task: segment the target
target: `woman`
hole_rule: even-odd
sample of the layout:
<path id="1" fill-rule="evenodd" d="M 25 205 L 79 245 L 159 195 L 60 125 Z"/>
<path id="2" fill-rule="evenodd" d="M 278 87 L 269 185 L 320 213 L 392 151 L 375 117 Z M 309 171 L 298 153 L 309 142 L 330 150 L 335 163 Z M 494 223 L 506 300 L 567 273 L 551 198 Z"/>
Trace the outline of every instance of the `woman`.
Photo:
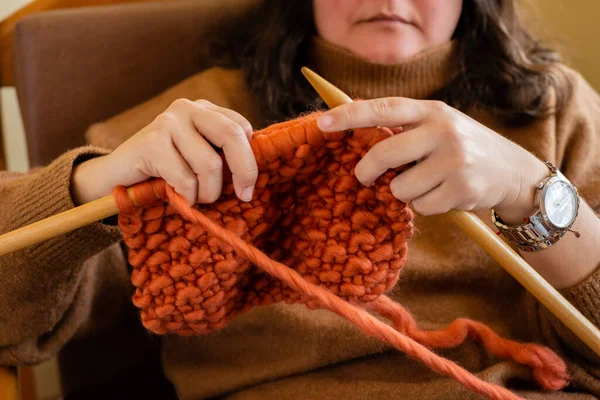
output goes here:
<path id="1" fill-rule="evenodd" d="M 254 17 L 259 23 L 251 42 L 244 45 L 237 70 L 214 68 L 192 77 L 154 99 L 91 129 L 87 136 L 94 145 L 116 149 L 110 153 L 91 146 L 69 152 L 44 169 L 27 175 L 3 175 L 1 213 L 5 231 L 106 195 L 117 185 L 131 185 L 153 176 L 162 177 L 190 202 L 211 203 L 220 196 L 223 164 L 211 145 L 222 148 L 233 177 L 236 194 L 243 200 L 250 200 L 258 171 L 248 142 L 253 128 L 296 115 L 319 101 L 298 73 L 305 63 L 348 93 L 366 100 L 334 109 L 319 118 L 319 126 L 327 132 L 366 126 L 403 126 L 404 133 L 376 144 L 356 166 L 356 179 L 368 186 L 387 169 L 415 161 L 416 165 L 398 176 L 391 184 L 392 193 L 418 211 L 418 234 L 411 240 L 408 263 L 392 297 L 409 308 L 423 328 L 440 328 L 460 316 L 485 322 L 506 338 L 547 343 L 569 363 L 572 381 L 567 391 L 542 394 L 526 368 L 494 358 L 472 342 L 441 353 L 483 378 L 530 398 L 579 398 L 600 396 L 599 360 L 474 243 L 439 215 L 451 209 L 474 210 L 489 225 L 491 208 L 507 226 L 517 225 L 535 212 L 534 187 L 551 173 L 541 159 L 550 160 L 584 196 L 574 226 L 580 237 L 567 233 L 547 248 L 522 253 L 526 260 L 594 323 L 600 322 L 599 248 L 600 222 L 592 210 L 600 206 L 600 100 L 580 76 L 560 64 L 555 53 L 539 45 L 518 22 L 512 0 L 381 0 L 266 1 Z M 138 391 L 150 388 L 149 349 L 160 350 L 162 369 L 182 400 L 217 396 L 231 398 L 473 398 L 454 381 L 447 380 L 362 334 L 332 313 L 282 304 L 255 309 L 208 336 L 189 338 L 166 336 L 148 345 L 130 306 L 127 268 L 117 244 L 119 233 L 108 223 L 99 223 L 2 259 L 1 317 L 6 321 L 0 328 L 0 362 L 36 362 L 60 351 L 67 387 L 109 381 L 126 369 L 127 382 Z"/>

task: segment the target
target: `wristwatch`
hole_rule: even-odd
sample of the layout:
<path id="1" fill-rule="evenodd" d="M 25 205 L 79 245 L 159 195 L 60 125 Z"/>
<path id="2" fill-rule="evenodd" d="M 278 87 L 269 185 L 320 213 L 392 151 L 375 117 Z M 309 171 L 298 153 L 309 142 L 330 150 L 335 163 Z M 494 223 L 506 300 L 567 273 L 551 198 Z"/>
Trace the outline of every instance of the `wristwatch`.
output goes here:
<path id="1" fill-rule="evenodd" d="M 534 201 L 534 205 L 537 210 L 520 225 L 512 226 L 506 225 L 494 210 L 492 210 L 492 222 L 499 230 L 499 234 L 518 245 L 521 250 L 532 252 L 548 248 L 557 242 L 569 231 L 579 237 L 579 232 L 571 229 L 577 217 L 579 208 L 579 197 L 577 189 L 569 181 L 550 161 L 544 161 L 550 170 L 550 176 L 541 181 L 536 187 L 537 191 Z"/>

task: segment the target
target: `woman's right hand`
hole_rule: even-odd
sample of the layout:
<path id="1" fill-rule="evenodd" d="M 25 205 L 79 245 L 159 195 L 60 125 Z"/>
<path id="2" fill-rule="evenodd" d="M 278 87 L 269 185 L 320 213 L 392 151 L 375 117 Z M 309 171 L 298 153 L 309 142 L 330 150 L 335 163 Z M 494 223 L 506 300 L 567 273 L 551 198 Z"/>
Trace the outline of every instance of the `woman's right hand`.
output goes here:
<path id="1" fill-rule="evenodd" d="M 250 201 L 258 173 L 257 165 L 249 143 L 252 133 L 252 126 L 245 118 L 236 112 L 213 104 L 205 100 L 194 101 L 179 99 L 147 126 L 133 136 L 108 155 L 87 160 L 74 168 L 71 184 L 71 192 L 75 204 L 83 204 L 110 194 L 117 185 L 129 186 L 153 177 L 161 177 L 191 204 L 215 202 L 221 194 L 223 175 L 222 159 L 210 144 L 223 149 L 227 164 L 233 175 L 233 183 L 236 195 L 242 200 Z"/>

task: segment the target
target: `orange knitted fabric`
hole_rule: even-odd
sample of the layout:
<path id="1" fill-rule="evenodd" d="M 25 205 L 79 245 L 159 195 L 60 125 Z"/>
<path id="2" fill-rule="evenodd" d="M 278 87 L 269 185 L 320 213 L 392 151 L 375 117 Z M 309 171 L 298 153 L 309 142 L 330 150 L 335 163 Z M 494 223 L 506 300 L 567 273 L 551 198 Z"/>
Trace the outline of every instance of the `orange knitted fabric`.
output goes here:
<path id="1" fill-rule="evenodd" d="M 530 366 L 540 385 L 546 389 L 560 389 L 567 384 L 566 364 L 548 348 L 533 344 L 524 345 L 501 338 L 485 325 L 469 320 L 458 320 L 441 332 L 420 331 L 409 312 L 383 294 L 395 285 L 406 259 L 407 241 L 412 235 L 412 212 L 406 205 L 392 196 L 388 185 L 401 169 L 386 172 L 372 187 L 362 187 L 354 176 L 354 166 L 372 145 L 395 133 L 387 128 L 358 129 L 352 132 L 324 133 L 317 128 L 315 113 L 299 119 L 277 124 L 254 134 L 251 144 L 260 172 L 252 202 L 239 201 L 234 193 L 230 172 L 226 171 L 222 196 L 215 204 L 190 206 L 161 179 L 153 179 L 130 188 L 116 187 L 114 194 L 120 211 L 119 224 L 129 251 L 129 261 L 133 268 L 132 281 L 136 288 L 132 302 L 141 309 L 141 321 L 146 328 L 158 334 L 173 333 L 180 335 L 204 334 L 223 327 L 229 320 L 253 307 L 277 302 L 302 303 L 312 308 L 327 308 L 346 318 L 366 333 L 384 341 L 442 374 L 453 377 L 470 389 L 491 398 L 518 398 L 508 390 L 484 382 L 450 361 L 434 354 L 424 346 L 441 348 L 457 346 L 469 336 L 480 341 L 492 353 Z M 393 328 L 364 310 L 368 308 L 391 320 Z"/>

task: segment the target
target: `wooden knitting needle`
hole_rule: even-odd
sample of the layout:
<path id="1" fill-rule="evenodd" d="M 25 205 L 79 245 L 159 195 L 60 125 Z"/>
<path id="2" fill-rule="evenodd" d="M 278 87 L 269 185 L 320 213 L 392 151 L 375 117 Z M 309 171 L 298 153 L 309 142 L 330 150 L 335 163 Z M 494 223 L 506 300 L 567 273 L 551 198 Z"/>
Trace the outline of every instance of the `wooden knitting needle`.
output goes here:
<path id="1" fill-rule="evenodd" d="M 7 233 L 0 236 L 0 256 L 2 256 L 27 247 L 64 234 L 117 214 L 119 210 L 112 195 L 85 204 Z"/>
<path id="2" fill-rule="evenodd" d="M 600 331 L 536 271 L 516 252 L 493 232 L 484 222 L 471 212 L 454 210 L 445 214 L 492 257 L 551 312 L 596 353 L 600 357 Z M 342 91 L 308 68 L 302 67 L 302 73 L 328 106 L 332 108 L 344 104 L 351 103 L 352 99 Z"/>

